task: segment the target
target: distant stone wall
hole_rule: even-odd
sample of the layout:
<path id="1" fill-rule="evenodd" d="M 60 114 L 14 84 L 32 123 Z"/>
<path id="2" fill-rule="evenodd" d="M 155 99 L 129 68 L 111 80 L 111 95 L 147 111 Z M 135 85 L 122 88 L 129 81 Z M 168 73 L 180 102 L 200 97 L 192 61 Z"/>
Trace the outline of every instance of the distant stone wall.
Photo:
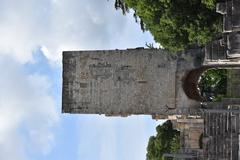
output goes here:
<path id="1" fill-rule="evenodd" d="M 240 69 L 235 69 L 233 70 L 227 70 L 228 74 L 227 83 L 227 96 L 229 97 L 236 98 L 240 98 Z"/>
<path id="2" fill-rule="evenodd" d="M 180 130 L 180 135 L 181 147 L 183 148 L 200 149 L 199 142 L 200 137 L 203 132 L 204 127 L 204 123 L 203 119 L 193 118 L 188 118 L 184 119 L 178 119 L 174 122 L 177 124 L 175 124 L 177 129 Z"/>

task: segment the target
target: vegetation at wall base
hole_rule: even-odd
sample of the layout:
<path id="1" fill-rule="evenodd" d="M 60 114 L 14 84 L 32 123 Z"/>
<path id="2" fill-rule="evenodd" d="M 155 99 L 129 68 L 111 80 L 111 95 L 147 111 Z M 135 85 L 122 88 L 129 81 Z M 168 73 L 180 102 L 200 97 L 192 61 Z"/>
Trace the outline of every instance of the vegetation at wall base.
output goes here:
<path id="1" fill-rule="evenodd" d="M 157 135 L 155 136 L 151 136 L 148 143 L 147 150 L 147 160 L 163 160 L 163 154 L 166 153 L 173 153 L 177 151 L 180 147 L 180 132 L 172 128 L 172 122 L 169 120 L 167 121 L 161 125 L 159 125 L 156 127 Z"/>

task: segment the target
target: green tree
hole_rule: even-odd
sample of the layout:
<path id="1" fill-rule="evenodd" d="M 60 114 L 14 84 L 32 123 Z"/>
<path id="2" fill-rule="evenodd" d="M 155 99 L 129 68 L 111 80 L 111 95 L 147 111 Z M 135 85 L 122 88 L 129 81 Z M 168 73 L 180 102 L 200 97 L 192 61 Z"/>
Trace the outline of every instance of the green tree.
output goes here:
<path id="1" fill-rule="evenodd" d="M 155 136 L 151 136 L 148 143 L 147 150 L 147 160 L 163 160 L 163 154 L 166 153 L 172 153 L 177 151 L 180 147 L 180 139 L 179 141 L 180 132 L 172 128 L 172 124 L 170 120 L 168 120 L 162 125 L 160 125 L 156 127 L 157 135 Z"/>
<path id="2" fill-rule="evenodd" d="M 215 13 L 215 8 L 216 0 L 140 0 L 116 0 L 117 4 L 121 5 L 115 5 L 116 9 L 122 9 L 124 13 L 130 8 L 134 10 L 134 16 L 136 21 L 140 20 L 141 27 L 143 31 L 147 30 L 151 32 L 154 37 L 155 41 L 160 43 L 163 47 L 171 52 L 174 52 L 185 49 L 188 45 L 197 44 L 201 46 L 212 39 L 215 35 L 221 31 L 222 21 L 221 23 L 222 15 Z"/>
<path id="3" fill-rule="evenodd" d="M 227 92 L 227 70 L 225 69 L 210 69 L 206 71 L 201 75 L 200 80 L 198 84 L 198 86 L 200 90 L 201 95 L 208 101 L 220 101 L 222 97 L 225 97 Z"/>

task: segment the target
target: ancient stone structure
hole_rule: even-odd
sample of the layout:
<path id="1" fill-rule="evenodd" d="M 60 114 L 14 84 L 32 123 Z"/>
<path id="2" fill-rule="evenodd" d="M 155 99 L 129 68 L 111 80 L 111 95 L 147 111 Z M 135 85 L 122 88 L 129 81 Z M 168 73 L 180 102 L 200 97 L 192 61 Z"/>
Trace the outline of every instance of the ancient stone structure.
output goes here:
<path id="1" fill-rule="evenodd" d="M 206 53 L 204 49 L 194 48 L 174 55 L 167 53 L 163 50 L 145 49 L 115 50 L 105 51 L 71 51 L 63 53 L 63 113 L 76 113 L 103 114 L 116 116 L 119 115 L 125 116 L 133 114 L 165 115 L 174 114 L 192 114 L 196 112 L 195 109 L 199 107 L 202 99 L 197 88 L 198 79 L 202 72 L 209 68 L 218 66 L 223 67 L 230 68 L 238 67 L 239 62 L 226 59 L 225 64 L 215 64 L 215 62 L 206 58 Z"/>
<path id="2" fill-rule="evenodd" d="M 239 124 L 240 112 L 240 105 L 227 105 L 221 106 L 217 105 L 213 107 L 215 108 L 210 108 L 205 110 L 203 115 L 204 119 L 204 134 L 203 143 L 204 159 L 222 159 L 231 160 L 229 159 L 238 160 L 240 157 L 239 150 L 239 136 L 240 128 Z"/>
<path id="3" fill-rule="evenodd" d="M 176 125 L 175 128 L 180 130 L 180 137 L 182 140 L 180 146 L 181 144 L 181 148 L 187 148 L 196 149 L 196 150 L 201 148 L 201 146 L 199 146 L 199 139 L 202 133 L 203 133 L 204 125 L 203 119 L 199 117 L 200 118 L 192 117 L 189 117 L 185 118 L 181 118 L 175 120 L 177 121 L 173 122 L 175 121 L 172 122 L 177 124 Z"/>
<path id="4" fill-rule="evenodd" d="M 236 98 L 240 98 L 240 70 L 228 70 L 227 83 L 227 96 L 230 97 Z"/>
<path id="5" fill-rule="evenodd" d="M 71 51 L 63 53 L 63 90 L 62 111 L 65 113 L 91 113 L 111 115 L 118 115 L 125 116 L 133 114 L 149 114 L 155 117 L 163 116 L 173 114 L 189 114 L 196 113 L 196 108 L 199 108 L 202 98 L 199 94 L 197 87 L 199 76 L 207 69 L 216 67 L 221 68 L 239 68 L 240 60 L 240 37 L 240 0 L 230 0 L 228 1 L 222 1 L 217 4 L 217 12 L 223 15 L 223 35 L 218 39 L 208 44 L 203 48 L 196 48 L 184 51 L 175 55 L 169 54 L 162 50 L 141 49 L 101 51 Z"/>
<path id="6" fill-rule="evenodd" d="M 226 50 L 227 56 L 230 58 L 239 58 L 240 56 L 240 42 L 239 44 L 240 38 L 240 1 L 238 0 L 224 0 L 226 1 L 219 2 L 216 7 L 216 11 L 221 14 L 223 15 L 223 30 L 222 39 L 219 41 L 223 42 L 222 45 Z"/>
<path id="7" fill-rule="evenodd" d="M 162 50 L 140 49 L 132 49 L 128 50 L 96 51 L 76 51 L 64 52 L 63 57 L 63 112 L 72 113 L 82 113 L 114 115 L 144 114 L 155 115 L 181 114 L 188 113 L 189 109 L 200 106 L 198 101 L 191 99 L 186 94 L 183 87 L 185 79 L 190 71 L 201 67 L 202 61 L 202 54 L 201 50 L 195 49 L 184 52 L 177 55 L 172 55 Z M 200 98 L 196 92 L 190 96 Z"/>

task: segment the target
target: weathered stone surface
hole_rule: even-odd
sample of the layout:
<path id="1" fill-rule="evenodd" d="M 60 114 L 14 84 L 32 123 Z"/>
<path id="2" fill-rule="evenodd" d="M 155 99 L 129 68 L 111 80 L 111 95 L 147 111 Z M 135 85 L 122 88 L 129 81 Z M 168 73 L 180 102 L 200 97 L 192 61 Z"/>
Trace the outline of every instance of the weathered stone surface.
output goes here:
<path id="1" fill-rule="evenodd" d="M 236 70 L 228 70 L 227 83 L 227 96 L 233 98 L 240 98 L 240 70 L 238 69 Z"/>
<path id="2" fill-rule="evenodd" d="M 172 114 L 183 111 L 180 107 L 192 107 L 191 103 L 195 101 L 189 99 L 184 93 L 182 86 L 183 85 L 182 80 L 189 70 L 199 65 L 195 55 L 191 54 L 176 56 L 166 53 L 163 50 L 138 49 L 134 50 L 123 50 L 101 51 L 71 51 L 63 53 L 63 112 L 72 113 L 81 113 L 114 115 L 147 114 L 153 115 L 157 114 L 161 115 L 168 114 Z"/>
<path id="3" fill-rule="evenodd" d="M 226 106 L 220 107 L 216 109 L 214 109 L 204 110 L 203 114 L 204 122 L 204 137 L 203 141 L 204 159 L 224 159 L 228 160 L 232 159 L 235 160 L 239 159 L 239 120 L 240 114 L 239 109 L 239 105 L 230 106 Z"/>

